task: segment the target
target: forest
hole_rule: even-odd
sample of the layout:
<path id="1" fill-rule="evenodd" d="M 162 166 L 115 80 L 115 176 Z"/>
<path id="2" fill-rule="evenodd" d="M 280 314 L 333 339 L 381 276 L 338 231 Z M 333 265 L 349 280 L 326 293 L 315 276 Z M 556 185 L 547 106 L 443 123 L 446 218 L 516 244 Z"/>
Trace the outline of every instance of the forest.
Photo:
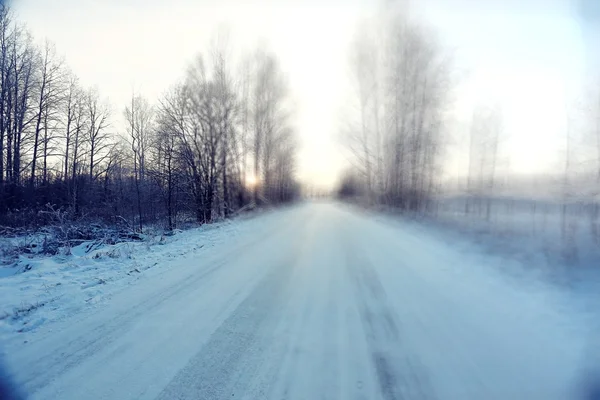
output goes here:
<path id="1" fill-rule="evenodd" d="M 199 54 L 165 94 L 157 99 L 147 99 L 132 90 L 130 102 L 115 110 L 96 87 L 84 87 L 51 42 L 38 46 L 27 29 L 15 17 L 7 5 L 0 7 L 0 225 L 9 228 L 37 228 L 48 225 L 77 225 L 73 236 L 91 225 L 119 227 L 129 232 L 143 232 L 146 226 L 157 226 L 170 230 L 188 222 L 203 224 L 226 217 L 248 208 L 291 201 L 299 195 L 299 186 L 295 179 L 295 137 L 287 79 L 275 54 L 258 47 L 234 61 L 230 54 L 226 40 L 217 40 L 207 54 Z"/>

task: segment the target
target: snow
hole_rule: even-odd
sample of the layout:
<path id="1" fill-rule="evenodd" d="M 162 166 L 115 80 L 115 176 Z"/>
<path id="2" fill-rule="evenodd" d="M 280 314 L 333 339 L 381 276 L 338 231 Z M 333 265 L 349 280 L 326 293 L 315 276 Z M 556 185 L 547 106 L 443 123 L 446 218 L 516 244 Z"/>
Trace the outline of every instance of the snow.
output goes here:
<path id="1" fill-rule="evenodd" d="M 600 225 L 594 203 L 567 203 L 565 210 L 562 203 L 558 202 L 521 198 L 496 198 L 490 201 L 490 217 L 486 217 L 486 200 L 483 200 L 482 212 L 479 216 L 471 203 L 471 213 L 465 213 L 467 198 L 458 198 L 441 200 L 434 220 L 452 229 L 471 234 L 472 238 L 491 249 L 514 253 L 518 253 L 525 263 L 534 262 L 537 266 L 546 265 L 556 271 L 563 267 L 574 267 L 583 268 L 594 267 L 600 263 L 600 242 L 596 232 L 600 232 Z M 563 233 L 563 221 L 567 231 Z M 472 204 L 476 200 L 471 199 Z"/>
<path id="2" fill-rule="evenodd" d="M 466 246 L 431 227 L 390 218 L 378 218 L 344 205 L 329 203 L 310 203 L 268 213 L 257 218 L 218 225 L 217 229 L 190 230 L 168 238 L 165 245 L 142 243 L 107 246 L 87 252 L 80 246 L 67 258 L 35 259 L 29 271 L 0 279 L 2 309 L 19 315 L 1 327 L 7 362 L 20 385 L 35 399 L 190 399 L 194 398 L 293 399 L 560 399 L 579 398 L 581 385 L 595 367 L 596 297 L 525 275 L 517 277 L 503 273 L 503 265 L 520 261 L 488 253 L 476 245 Z"/>
<path id="3" fill-rule="evenodd" d="M 172 267 L 179 257 L 202 254 L 203 249 L 208 249 L 219 243 L 240 233 L 239 224 L 229 221 L 186 231 L 177 231 L 174 236 L 152 236 L 141 242 L 126 242 L 113 245 L 99 244 L 94 241 L 86 241 L 70 249 L 70 255 L 43 256 L 34 254 L 29 256 L 19 255 L 17 262 L 7 266 L 0 266 L 0 341 L 9 341 L 15 338 L 15 334 L 33 330 L 45 322 L 51 322 L 64 319 L 75 313 L 104 302 L 115 293 L 132 286 L 138 282 Z M 30 242 L 30 238 L 7 238 L 2 240 L 9 242 L 25 241 Z"/>

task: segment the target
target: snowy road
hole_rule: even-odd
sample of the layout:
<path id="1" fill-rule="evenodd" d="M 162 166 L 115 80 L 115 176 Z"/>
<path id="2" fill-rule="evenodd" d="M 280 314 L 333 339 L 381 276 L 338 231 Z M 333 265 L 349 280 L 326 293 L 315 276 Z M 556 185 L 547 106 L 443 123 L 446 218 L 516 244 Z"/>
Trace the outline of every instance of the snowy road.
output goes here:
<path id="1" fill-rule="evenodd" d="M 114 295 L 98 312 L 42 327 L 28 343 L 9 351 L 9 364 L 18 371 L 17 378 L 35 399 L 446 399 L 567 399 L 580 365 L 581 344 L 569 318 L 568 307 L 556 293 L 505 279 L 491 267 L 475 263 L 478 257 L 462 254 L 431 236 L 380 221 L 339 204 L 305 204 L 258 218 L 257 229 L 214 248 L 201 259 L 190 256 L 176 261 L 180 266 Z"/>

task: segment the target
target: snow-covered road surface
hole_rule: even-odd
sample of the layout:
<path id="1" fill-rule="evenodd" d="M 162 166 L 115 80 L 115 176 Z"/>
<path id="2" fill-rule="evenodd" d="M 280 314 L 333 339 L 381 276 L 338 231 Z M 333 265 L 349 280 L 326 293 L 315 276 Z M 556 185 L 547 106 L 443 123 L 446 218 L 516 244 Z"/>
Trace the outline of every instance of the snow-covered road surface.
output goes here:
<path id="1" fill-rule="evenodd" d="M 16 371 L 16 378 L 33 399 L 419 399 L 571 399 L 582 365 L 583 335 L 565 297 L 546 287 L 506 279 L 479 256 L 462 254 L 435 238 L 372 218 L 345 206 L 326 203 L 309 203 L 259 217 L 253 223 L 261 227 L 217 246 L 199 258 L 188 255 L 176 261 L 177 266 L 116 294 L 96 311 L 40 327 L 27 342 L 5 349 L 9 366 Z"/>

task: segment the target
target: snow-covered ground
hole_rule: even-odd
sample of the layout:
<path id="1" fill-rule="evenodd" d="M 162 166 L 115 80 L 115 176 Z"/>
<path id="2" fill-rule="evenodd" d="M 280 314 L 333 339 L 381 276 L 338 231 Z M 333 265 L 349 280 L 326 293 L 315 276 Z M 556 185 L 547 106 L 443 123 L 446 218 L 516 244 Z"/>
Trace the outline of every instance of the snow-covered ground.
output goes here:
<path id="1" fill-rule="evenodd" d="M 435 223 L 469 234 L 472 238 L 495 251 L 506 252 L 521 256 L 524 262 L 533 264 L 537 266 L 546 265 L 555 272 L 565 266 L 572 269 L 593 268 L 600 264 L 600 216 L 594 202 L 570 203 L 564 209 L 560 202 L 522 198 L 496 198 L 491 200 L 489 218 L 487 214 L 487 203 L 485 199 L 481 201 L 481 208 L 477 207 L 476 199 L 470 199 L 471 211 L 466 213 L 468 197 L 458 197 L 440 201 L 435 217 Z"/>
<path id="2" fill-rule="evenodd" d="M 0 341 L 20 340 L 23 333 L 34 330 L 42 324 L 62 320 L 78 312 L 89 310 L 103 303 L 115 293 L 130 287 L 152 276 L 164 273 L 177 264 L 181 258 L 197 257 L 204 254 L 217 244 L 230 239 L 255 226 L 249 221 L 227 221 L 184 231 L 177 230 L 173 236 L 151 235 L 140 242 L 125 242 L 109 245 L 93 241 L 86 241 L 68 251 L 69 255 L 46 256 L 37 254 L 19 255 L 16 261 L 0 266 Z M 37 242 L 39 248 L 44 237 L 18 237 L 14 238 L 0 238 L 0 244 L 6 247 L 24 242 Z"/>
<path id="3" fill-rule="evenodd" d="M 78 253 L 69 263 L 55 260 L 40 263 L 26 273 L 0 278 L 3 309 L 10 310 L 21 304 L 45 304 L 5 322 L 2 329 L 7 363 L 24 389 L 35 399 L 237 399 L 577 399 L 587 370 L 594 369 L 597 300 L 594 295 L 555 286 L 524 274 L 521 280 L 502 272 L 502 264 L 518 262 L 482 252 L 480 247 L 462 245 L 420 225 L 383 220 L 340 204 L 308 203 L 209 230 L 192 230 L 173 236 L 165 245 L 130 244 Z M 120 257 L 111 258 L 108 254 L 117 249 Z"/>

